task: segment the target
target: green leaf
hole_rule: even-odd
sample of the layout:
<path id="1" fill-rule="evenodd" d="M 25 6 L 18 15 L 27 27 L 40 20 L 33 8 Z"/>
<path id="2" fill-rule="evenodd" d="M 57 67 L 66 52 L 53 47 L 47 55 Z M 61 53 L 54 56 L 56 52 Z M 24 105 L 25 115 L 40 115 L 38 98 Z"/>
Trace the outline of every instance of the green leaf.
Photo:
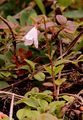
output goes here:
<path id="1" fill-rule="evenodd" d="M 33 18 L 34 19 L 35 18 L 36 20 L 37 14 L 36 12 L 33 8 L 28 15 L 28 20 L 27 21 L 30 25 L 34 24 Z"/>
<path id="2" fill-rule="evenodd" d="M 39 106 L 38 100 L 36 98 L 32 97 L 30 99 L 29 97 L 26 103 L 27 105 L 31 107 L 36 108 Z"/>
<path id="3" fill-rule="evenodd" d="M 75 51 L 79 51 L 83 46 L 83 40 L 81 40 L 80 43 L 77 44 L 75 48 Z"/>
<path id="4" fill-rule="evenodd" d="M 25 11 L 23 11 L 20 17 L 20 23 L 23 27 L 24 26 L 27 24 L 28 16 L 27 12 Z"/>
<path id="5" fill-rule="evenodd" d="M 37 99 L 43 99 L 49 102 L 51 102 L 53 98 L 53 97 L 49 95 L 46 93 L 41 93 L 30 91 L 26 93 L 25 96 L 26 97 L 30 97 L 31 96 L 36 98 Z"/>
<path id="6" fill-rule="evenodd" d="M 66 78 L 61 78 L 63 79 L 59 79 L 55 80 L 55 84 L 59 86 L 66 81 Z"/>
<path id="7" fill-rule="evenodd" d="M 4 76 L 4 77 L 8 77 L 12 75 L 11 74 L 10 72 L 0 72 L 0 74 Z"/>
<path id="8" fill-rule="evenodd" d="M 20 100 L 17 102 L 16 103 L 16 104 L 25 103 L 28 107 L 33 108 L 37 108 L 39 105 L 38 101 L 35 97 L 31 97 L 29 98 L 24 98 Z"/>
<path id="9" fill-rule="evenodd" d="M 37 111 L 44 112 L 47 110 L 48 110 L 48 102 L 45 100 L 39 99 L 38 101 L 40 106 L 37 108 L 39 110 Z"/>
<path id="10" fill-rule="evenodd" d="M 17 118 L 20 120 L 23 120 L 27 115 L 28 117 L 28 115 L 30 112 L 30 110 L 26 108 L 24 108 L 19 110 L 18 109 L 16 116 L 17 114 Z"/>
<path id="11" fill-rule="evenodd" d="M 23 48 L 23 49 L 28 51 L 29 50 L 27 45 L 26 47 L 24 44 L 24 43 L 19 42 L 18 44 L 17 42 L 17 51 L 19 48 Z"/>
<path id="12" fill-rule="evenodd" d="M 7 20 L 16 24 L 18 24 L 18 21 L 13 17 L 9 15 L 7 16 Z"/>
<path id="13" fill-rule="evenodd" d="M 73 96 L 63 95 L 62 98 L 68 102 L 73 102 L 74 101 L 74 97 Z"/>
<path id="14" fill-rule="evenodd" d="M 4 65 L 5 63 L 5 55 L 0 54 L 0 67 Z"/>
<path id="15" fill-rule="evenodd" d="M 0 81 L 0 89 L 2 89 L 8 87 L 10 85 L 5 81 Z"/>
<path id="16" fill-rule="evenodd" d="M 5 55 L 6 59 L 7 59 L 11 60 L 13 55 L 11 51 L 10 50 L 6 52 Z"/>
<path id="17" fill-rule="evenodd" d="M 65 105 L 65 101 L 53 101 L 55 102 L 51 102 L 49 105 L 50 109 L 49 107 L 49 112 L 52 114 L 56 114 L 60 119 L 62 117 L 61 108 Z"/>
<path id="18" fill-rule="evenodd" d="M 68 7 L 70 4 L 71 6 L 72 0 L 57 0 L 57 1 L 61 6 Z"/>
<path id="19" fill-rule="evenodd" d="M 49 95 L 52 94 L 52 91 L 50 90 L 46 90 L 44 91 L 42 92 Z"/>
<path id="20" fill-rule="evenodd" d="M 10 120 L 10 118 L 8 117 L 6 117 L 4 118 L 0 120 Z M 12 120 L 14 120 L 13 117 Z"/>
<path id="21" fill-rule="evenodd" d="M 26 61 L 28 65 L 30 65 L 31 68 L 34 72 L 35 68 L 35 63 L 31 61 L 26 59 L 25 61 Z"/>
<path id="22" fill-rule="evenodd" d="M 58 65 L 60 66 L 55 66 L 53 67 L 54 75 L 58 74 L 62 69 L 63 69 L 64 65 Z M 51 75 L 52 75 L 52 71 L 51 66 L 46 66 L 48 67 L 44 66 L 45 70 Z"/>
<path id="23" fill-rule="evenodd" d="M 24 118 L 27 118 L 27 120 L 38 120 L 39 115 L 40 115 L 39 111 L 33 110 L 31 110 L 26 107 L 25 108 L 18 110 L 16 115 L 18 116 L 16 117 L 20 120 L 24 120 Z"/>
<path id="24" fill-rule="evenodd" d="M 37 97 L 35 98 L 43 99 L 49 102 L 51 102 L 53 98 L 53 97 L 45 93 L 38 93 L 34 95 Z"/>
<path id="25" fill-rule="evenodd" d="M 39 81 L 44 81 L 45 79 L 45 74 L 42 72 L 38 72 L 38 73 L 34 75 L 34 78 Z"/>
<path id="26" fill-rule="evenodd" d="M 64 15 L 69 18 L 76 18 L 74 19 L 79 18 L 83 18 L 83 10 L 72 10 L 70 11 L 64 12 Z"/>
<path id="27" fill-rule="evenodd" d="M 43 14 L 45 14 L 46 13 L 44 5 L 42 1 L 43 0 L 35 0 L 36 3 L 40 9 Z"/>
<path id="28" fill-rule="evenodd" d="M 44 68 L 51 76 L 52 74 L 51 66 L 44 66 Z"/>
<path id="29" fill-rule="evenodd" d="M 54 68 L 54 75 L 58 74 L 58 73 L 63 69 L 64 65 L 60 65 L 55 67 Z"/>
<path id="30" fill-rule="evenodd" d="M 39 88 L 37 87 L 33 87 L 31 90 L 32 93 L 39 93 Z"/>
<path id="31" fill-rule="evenodd" d="M 20 69 L 27 70 L 31 73 L 30 67 L 28 65 L 24 65 L 19 68 Z"/>
<path id="32" fill-rule="evenodd" d="M 39 93 L 39 89 L 36 87 L 35 87 L 30 90 L 32 91 L 28 91 L 24 96 L 27 97 L 34 96 L 36 94 L 34 93 Z"/>

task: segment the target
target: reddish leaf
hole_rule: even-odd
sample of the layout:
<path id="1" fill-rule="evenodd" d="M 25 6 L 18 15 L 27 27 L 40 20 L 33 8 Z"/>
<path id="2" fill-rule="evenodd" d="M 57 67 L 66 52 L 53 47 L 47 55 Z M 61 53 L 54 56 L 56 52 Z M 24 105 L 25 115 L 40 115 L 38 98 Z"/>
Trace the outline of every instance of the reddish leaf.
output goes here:
<path id="1" fill-rule="evenodd" d="M 1 112 L 0 113 L 0 119 L 2 119 L 8 117 L 7 115 Z"/>
<path id="2" fill-rule="evenodd" d="M 16 68 L 20 68 L 22 66 L 26 64 L 25 59 L 30 58 L 32 56 L 32 52 L 30 51 L 26 51 L 25 49 L 21 48 L 20 47 L 16 53 L 17 54 L 12 57 L 12 61 L 15 65 L 16 63 Z M 15 72 L 18 74 L 16 75 L 22 75 L 27 71 L 25 70 L 19 70 Z"/>

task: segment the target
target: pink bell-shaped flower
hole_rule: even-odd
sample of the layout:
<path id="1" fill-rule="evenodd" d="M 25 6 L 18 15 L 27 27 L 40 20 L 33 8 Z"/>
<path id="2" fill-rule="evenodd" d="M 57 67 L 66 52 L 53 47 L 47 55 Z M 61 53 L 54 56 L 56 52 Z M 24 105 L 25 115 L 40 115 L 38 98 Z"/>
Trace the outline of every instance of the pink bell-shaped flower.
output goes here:
<path id="1" fill-rule="evenodd" d="M 35 47 L 38 48 L 38 32 L 36 26 L 34 27 L 23 37 L 24 43 L 26 45 L 30 45 L 34 44 Z"/>

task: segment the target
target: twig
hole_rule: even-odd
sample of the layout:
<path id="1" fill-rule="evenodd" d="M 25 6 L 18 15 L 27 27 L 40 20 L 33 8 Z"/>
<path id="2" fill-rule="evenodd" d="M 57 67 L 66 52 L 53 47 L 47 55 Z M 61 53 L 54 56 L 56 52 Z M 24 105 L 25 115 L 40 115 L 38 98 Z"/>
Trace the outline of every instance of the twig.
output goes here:
<path id="1" fill-rule="evenodd" d="M 0 16 L 0 18 L 8 27 L 12 35 L 13 43 L 12 41 L 14 48 L 14 54 L 16 54 L 16 45 L 15 36 L 13 31 L 7 20 Z"/>
<path id="2" fill-rule="evenodd" d="M 1 91 L 3 90 L 7 90 L 12 88 L 12 85 L 14 87 L 23 82 L 29 80 L 29 78 L 25 78 L 21 80 L 19 80 L 16 82 L 12 84 L 5 88 L 2 88 Z"/>
<path id="3" fill-rule="evenodd" d="M 72 48 L 74 46 L 81 36 L 82 34 L 83 36 L 83 31 L 81 32 L 80 32 L 78 36 L 77 35 L 75 39 L 74 37 L 74 39 L 67 48 L 67 50 L 59 57 L 56 59 L 58 60 L 67 55 Z"/>
<path id="4" fill-rule="evenodd" d="M 66 92 L 68 92 L 73 89 L 77 87 L 75 86 L 79 87 L 83 85 L 83 79 L 79 80 L 78 82 L 78 79 L 76 83 L 75 80 L 73 84 L 72 82 L 69 86 L 61 88 L 60 91 L 61 93 Z"/>
<path id="5" fill-rule="evenodd" d="M 0 94 L 5 94 L 11 96 L 14 94 L 15 98 L 21 99 L 25 97 L 24 96 L 18 95 L 14 93 L 4 91 L 0 91 Z"/>
<path id="6" fill-rule="evenodd" d="M 73 94 L 65 93 L 61 93 L 63 94 L 59 94 L 59 96 L 67 95 L 70 96 L 74 96 L 72 97 L 79 99 L 83 104 L 83 100 L 82 97 L 81 97 L 77 94 Z"/>
<path id="7" fill-rule="evenodd" d="M 14 100 L 14 94 L 13 92 L 12 97 L 10 108 L 9 119 L 10 120 L 12 120 L 13 112 Z"/>
<path id="8" fill-rule="evenodd" d="M 83 94 L 83 89 L 77 94 L 78 95 Z"/>

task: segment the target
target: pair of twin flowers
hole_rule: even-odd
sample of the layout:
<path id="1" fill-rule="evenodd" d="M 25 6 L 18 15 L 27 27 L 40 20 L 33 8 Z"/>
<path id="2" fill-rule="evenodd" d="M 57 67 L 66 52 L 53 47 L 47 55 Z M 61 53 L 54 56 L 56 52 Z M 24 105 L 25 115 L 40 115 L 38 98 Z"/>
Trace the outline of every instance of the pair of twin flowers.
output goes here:
<path id="1" fill-rule="evenodd" d="M 35 48 L 38 48 L 38 34 L 37 25 L 36 25 L 23 37 L 22 41 L 23 40 L 25 45 L 30 45 L 34 44 Z M 67 32 L 71 32 L 70 33 L 74 32 L 75 28 L 75 26 L 73 22 L 68 20 L 67 19 L 67 18 L 62 15 L 56 15 L 56 19 L 59 23 L 61 25 L 65 25 L 64 29 L 63 30 Z"/>

